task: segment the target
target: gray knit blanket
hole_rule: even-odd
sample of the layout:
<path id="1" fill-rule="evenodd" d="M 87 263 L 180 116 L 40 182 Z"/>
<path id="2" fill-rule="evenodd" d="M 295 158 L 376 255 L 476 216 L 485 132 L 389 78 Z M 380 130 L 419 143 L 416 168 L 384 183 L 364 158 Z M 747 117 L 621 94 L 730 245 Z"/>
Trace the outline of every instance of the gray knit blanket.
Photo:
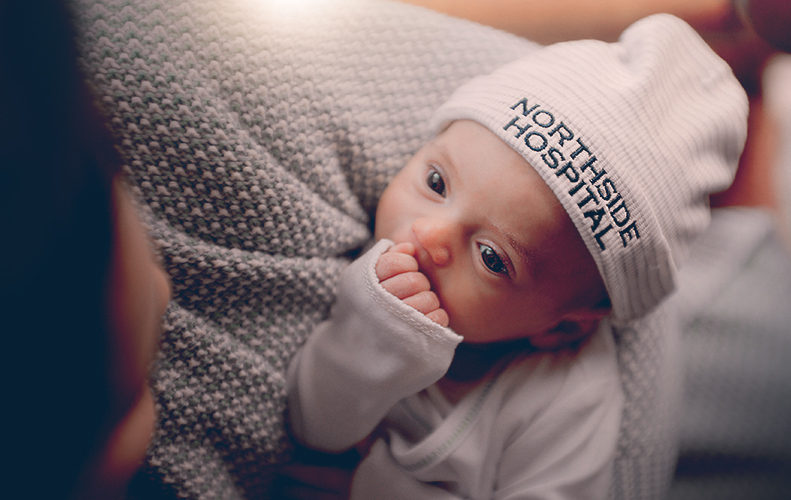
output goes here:
<path id="1" fill-rule="evenodd" d="M 402 4 L 371 0 L 300 1 L 232 0 L 75 0 L 82 60 L 117 139 L 132 188 L 173 285 L 173 301 L 167 313 L 161 351 L 152 382 L 160 421 L 143 471 L 184 498 L 268 498 L 272 467 L 289 461 L 293 448 L 284 426 L 284 374 L 290 358 L 332 305 L 337 274 L 371 238 L 371 217 L 378 197 L 389 179 L 428 138 L 427 122 L 432 112 L 461 83 L 537 48 L 531 42 L 485 27 Z M 674 392 L 669 361 L 675 340 L 665 319 L 656 318 L 617 334 L 626 404 L 611 498 L 661 498 L 671 476 L 675 450 L 668 419 Z"/>

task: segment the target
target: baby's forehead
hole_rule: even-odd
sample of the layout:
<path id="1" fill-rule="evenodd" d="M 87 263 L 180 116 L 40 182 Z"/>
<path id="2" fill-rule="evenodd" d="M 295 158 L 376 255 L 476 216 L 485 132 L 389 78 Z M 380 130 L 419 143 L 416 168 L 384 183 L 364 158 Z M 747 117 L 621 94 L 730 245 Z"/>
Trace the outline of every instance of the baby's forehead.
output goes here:
<path id="1" fill-rule="evenodd" d="M 518 215 L 526 219 L 540 220 L 548 224 L 546 229 L 564 230 L 569 229 L 576 232 L 570 218 L 555 193 L 529 161 L 486 127 L 476 122 L 464 120 L 454 122 L 431 142 L 431 154 L 443 161 L 443 165 L 448 168 L 451 182 L 456 180 L 454 188 L 474 192 L 480 191 L 484 196 L 479 208 L 484 211 L 505 206 L 506 210 L 492 213 L 508 219 Z"/>

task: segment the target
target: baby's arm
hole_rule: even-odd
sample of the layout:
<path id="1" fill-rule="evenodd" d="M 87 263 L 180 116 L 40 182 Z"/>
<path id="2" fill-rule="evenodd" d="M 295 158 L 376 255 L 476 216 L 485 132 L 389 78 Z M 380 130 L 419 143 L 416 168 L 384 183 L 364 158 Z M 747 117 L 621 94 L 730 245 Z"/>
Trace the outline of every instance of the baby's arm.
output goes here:
<path id="1" fill-rule="evenodd" d="M 419 272 L 418 263 L 414 256 L 416 249 L 412 243 L 401 243 L 392 247 L 385 253 L 381 255 L 376 265 L 376 274 L 383 288 L 400 299 L 406 304 L 426 315 L 429 319 L 443 326 L 447 327 L 449 323 L 449 318 L 445 310 L 440 307 L 440 303 L 435 293 L 430 290 L 430 284 L 426 276 Z"/>
<path id="2" fill-rule="evenodd" d="M 428 280 L 416 270 L 417 266 L 407 247 L 400 247 L 384 256 L 393 243 L 382 240 L 343 271 L 339 281 L 337 299 L 330 318 L 317 327 L 289 365 L 287 380 L 291 429 L 299 440 L 308 446 L 325 451 L 342 451 L 353 446 L 370 434 L 394 404 L 434 383 L 445 374 L 461 337 L 445 327 L 447 316 L 430 290 Z M 376 270 L 380 266 L 382 281 Z"/>

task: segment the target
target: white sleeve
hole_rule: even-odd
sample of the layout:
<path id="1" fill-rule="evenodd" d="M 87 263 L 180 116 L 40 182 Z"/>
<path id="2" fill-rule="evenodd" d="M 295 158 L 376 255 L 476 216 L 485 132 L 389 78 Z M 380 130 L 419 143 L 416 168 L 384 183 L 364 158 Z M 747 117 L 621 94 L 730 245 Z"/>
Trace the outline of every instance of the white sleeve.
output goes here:
<path id="1" fill-rule="evenodd" d="M 353 446 L 371 433 L 392 406 L 400 400 L 431 385 L 445 374 L 462 337 L 432 321 L 385 290 L 376 278 L 375 265 L 380 257 L 393 243 L 383 239 L 341 273 L 337 297 L 330 319 L 320 324 L 290 363 L 287 376 L 290 428 L 298 439 L 308 446 L 326 451 L 342 451 Z"/>

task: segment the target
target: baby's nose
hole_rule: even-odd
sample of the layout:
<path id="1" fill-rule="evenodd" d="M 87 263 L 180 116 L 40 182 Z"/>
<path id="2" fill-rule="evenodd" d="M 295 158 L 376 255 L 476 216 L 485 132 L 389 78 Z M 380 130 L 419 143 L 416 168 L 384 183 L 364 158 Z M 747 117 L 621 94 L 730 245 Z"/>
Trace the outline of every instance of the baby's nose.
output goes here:
<path id="1" fill-rule="evenodd" d="M 434 264 L 438 266 L 444 266 L 448 265 L 451 259 L 451 244 L 453 236 L 453 226 L 449 221 L 439 218 L 421 218 L 414 221 L 412 228 L 418 243 L 429 255 Z"/>

